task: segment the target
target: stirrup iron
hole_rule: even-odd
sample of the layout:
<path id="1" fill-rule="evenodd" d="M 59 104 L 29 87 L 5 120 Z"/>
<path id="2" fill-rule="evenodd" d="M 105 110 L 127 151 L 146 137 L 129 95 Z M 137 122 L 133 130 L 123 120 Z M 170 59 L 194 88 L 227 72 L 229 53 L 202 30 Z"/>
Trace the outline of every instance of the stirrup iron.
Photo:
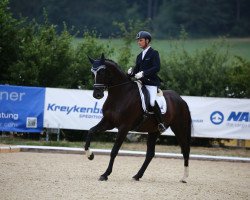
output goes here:
<path id="1" fill-rule="evenodd" d="M 158 129 L 160 133 L 163 133 L 166 129 L 163 123 L 159 123 L 158 125 Z"/>

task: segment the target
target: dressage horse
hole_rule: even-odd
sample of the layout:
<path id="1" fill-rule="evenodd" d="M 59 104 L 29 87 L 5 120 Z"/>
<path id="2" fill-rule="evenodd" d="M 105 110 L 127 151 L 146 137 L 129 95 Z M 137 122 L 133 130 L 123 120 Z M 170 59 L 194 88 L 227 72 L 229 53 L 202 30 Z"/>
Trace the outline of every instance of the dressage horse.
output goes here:
<path id="1" fill-rule="evenodd" d="M 95 60 L 89 57 L 89 59 L 92 64 L 91 70 L 94 78 L 94 86 L 93 97 L 100 100 L 104 95 L 104 90 L 108 89 L 108 95 L 103 107 L 103 117 L 100 122 L 89 130 L 86 140 L 85 149 L 86 154 L 89 160 L 93 159 L 94 155 L 90 148 L 90 142 L 94 133 L 97 133 L 116 128 L 118 129 L 118 133 L 110 155 L 110 161 L 107 170 L 100 176 L 99 180 L 102 181 L 107 180 L 112 171 L 114 161 L 123 142 L 129 131 L 134 130 L 141 132 L 148 132 L 147 145 L 147 151 L 145 161 L 140 169 L 133 179 L 139 181 L 155 154 L 155 146 L 157 138 L 160 134 L 155 117 L 151 115 L 145 119 L 140 96 L 137 84 L 122 71 L 116 63 L 111 60 L 105 59 L 104 55 L 102 54 L 101 58 Z M 187 104 L 175 91 L 167 90 L 162 92 L 167 103 L 167 111 L 163 117 L 165 126 L 171 128 L 175 135 L 181 148 L 184 159 L 184 175 L 180 182 L 186 182 L 188 175 L 188 169 L 190 149 L 191 131 L 191 115 Z"/>

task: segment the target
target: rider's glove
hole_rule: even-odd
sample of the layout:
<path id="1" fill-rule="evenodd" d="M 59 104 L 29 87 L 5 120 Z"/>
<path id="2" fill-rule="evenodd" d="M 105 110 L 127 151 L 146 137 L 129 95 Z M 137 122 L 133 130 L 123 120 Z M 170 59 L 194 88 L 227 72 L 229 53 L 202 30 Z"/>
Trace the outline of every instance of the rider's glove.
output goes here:
<path id="1" fill-rule="evenodd" d="M 131 75 L 133 72 L 132 67 L 130 67 L 127 72 L 128 75 Z"/>
<path id="2" fill-rule="evenodd" d="M 137 79 L 141 79 L 143 76 L 143 71 L 140 71 L 142 72 L 137 72 L 139 73 L 135 74 L 135 78 Z"/>

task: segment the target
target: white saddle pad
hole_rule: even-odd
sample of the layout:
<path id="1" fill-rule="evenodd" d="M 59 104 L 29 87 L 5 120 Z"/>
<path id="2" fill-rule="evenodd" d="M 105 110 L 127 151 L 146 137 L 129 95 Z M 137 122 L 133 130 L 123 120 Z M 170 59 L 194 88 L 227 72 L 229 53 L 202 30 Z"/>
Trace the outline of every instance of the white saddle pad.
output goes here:
<path id="1" fill-rule="evenodd" d="M 165 99 L 162 93 L 162 92 L 158 94 L 157 93 L 156 100 L 161 110 L 161 113 L 164 114 L 166 113 L 167 109 L 167 104 Z M 142 86 L 141 82 L 137 81 L 134 81 L 137 83 L 141 99 L 142 107 L 145 112 L 148 112 L 146 107 L 144 95 L 141 88 L 142 88 Z"/>

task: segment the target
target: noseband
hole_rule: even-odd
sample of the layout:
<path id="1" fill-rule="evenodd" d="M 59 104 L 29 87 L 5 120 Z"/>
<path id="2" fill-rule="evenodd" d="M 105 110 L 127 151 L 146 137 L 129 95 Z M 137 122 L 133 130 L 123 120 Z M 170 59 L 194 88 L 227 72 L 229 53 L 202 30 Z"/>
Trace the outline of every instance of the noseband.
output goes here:
<path id="1" fill-rule="evenodd" d="M 95 88 L 99 89 L 104 90 L 108 88 L 105 84 L 94 84 L 94 88 Z"/>

